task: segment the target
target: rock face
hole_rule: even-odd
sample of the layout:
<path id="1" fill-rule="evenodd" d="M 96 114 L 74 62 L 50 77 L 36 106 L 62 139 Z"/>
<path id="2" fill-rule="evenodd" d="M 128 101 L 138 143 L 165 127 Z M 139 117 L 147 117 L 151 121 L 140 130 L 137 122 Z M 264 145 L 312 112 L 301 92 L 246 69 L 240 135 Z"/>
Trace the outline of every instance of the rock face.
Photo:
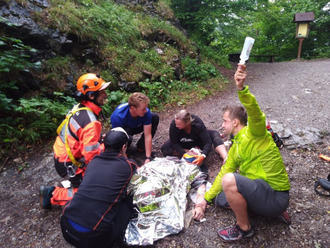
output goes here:
<path id="1" fill-rule="evenodd" d="M 39 53 L 38 56 L 47 57 L 55 56 L 55 53 L 62 53 L 72 49 L 72 40 L 68 38 L 66 34 L 62 34 L 57 30 L 42 27 L 33 20 L 33 12 L 39 12 L 43 9 L 48 7 L 49 5 L 48 1 L 44 0 L 36 1 L 31 0 L 25 2 L 27 3 L 23 6 L 15 1 L 12 1 L 7 4 L 2 5 L 0 8 L 0 16 L 2 17 L 0 21 L 0 26 L 4 33 L 8 35 L 22 40 L 26 44 L 34 48 L 38 49 Z"/>
<path id="2" fill-rule="evenodd" d="M 73 41 L 71 37 L 69 38 L 67 34 L 63 34 L 56 30 L 40 26 L 33 18 L 34 14 L 39 12 L 50 6 L 47 0 L 29 0 L 21 4 L 15 1 L 3 2 L 0 5 L 0 25 L 1 35 L 15 38 L 20 40 L 25 44 L 37 50 L 29 54 L 31 62 L 36 62 L 40 63 L 42 60 L 51 58 L 57 55 L 72 52 L 73 46 Z M 41 86 L 40 78 L 29 71 L 20 71 L 11 74 L 3 73 L 0 77 L 16 81 L 19 88 L 8 93 L 11 98 L 16 99 L 20 98 L 26 93 L 36 90 L 40 90 Z"/>

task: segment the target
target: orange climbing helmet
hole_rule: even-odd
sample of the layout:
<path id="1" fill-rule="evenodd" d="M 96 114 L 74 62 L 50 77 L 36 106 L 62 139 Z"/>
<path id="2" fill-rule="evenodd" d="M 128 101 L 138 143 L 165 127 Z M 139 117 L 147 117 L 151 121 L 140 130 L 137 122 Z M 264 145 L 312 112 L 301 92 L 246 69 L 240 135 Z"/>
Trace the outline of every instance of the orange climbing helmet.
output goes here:
<path id="1" fill-rule="evenodd" d="M 83 94 L 84 95 L 86 95 L 87 92 L 92 92 L 101 91 L 105 89 L 109 86 L 110 82 L 105 82 L 99 75 L 92 73 L 88 73 L 81 75 L 77 82 L 77 90 Z"/>

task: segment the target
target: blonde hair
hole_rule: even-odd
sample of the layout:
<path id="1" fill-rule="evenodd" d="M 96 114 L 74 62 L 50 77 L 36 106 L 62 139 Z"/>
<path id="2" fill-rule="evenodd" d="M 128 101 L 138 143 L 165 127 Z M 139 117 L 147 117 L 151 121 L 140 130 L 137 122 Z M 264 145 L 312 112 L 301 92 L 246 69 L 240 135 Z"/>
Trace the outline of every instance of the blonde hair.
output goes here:
<path id="1" fill-rule="evenodd" d="M 141 103 L 144 103 L 148 105 L 150 101 L 148 97 L 142 93 L 140 92 L 136 92 L 132 94 L 131 94 L 128 100 L 128 105 L 130 106 L 139 107 Z"/>
<path id="2" fill-rule="evenodd" d="M 185 123 L 189 123 L 193 121 L 193 120 L 190 113 L 187 110 L 183 109 L 184 110 L 180 110 L 176 115 L 175 113 L 175 119 L 183 121 Z"/>

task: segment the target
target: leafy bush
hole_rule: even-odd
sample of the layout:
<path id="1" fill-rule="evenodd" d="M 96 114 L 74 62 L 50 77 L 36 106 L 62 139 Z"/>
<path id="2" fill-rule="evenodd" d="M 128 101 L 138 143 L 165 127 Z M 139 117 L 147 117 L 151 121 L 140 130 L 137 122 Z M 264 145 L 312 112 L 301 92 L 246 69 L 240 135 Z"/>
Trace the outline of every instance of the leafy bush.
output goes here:
<path id="1" fill-rule="evenodd" d="M 166 87 L 167 82 L 151 82 L 148 80 L 139 83 L 140 87 L 144 90 L 142 92 L 149 96 L 150 100 L 150 104 L 152 107 L 156 107 L 161 108 L 163 104 L 168 102 L 168 97 L 169 99 L 170 93 L 168 87 Z"/>
<path id="2" fill-rule="evenodd" d="M 12 111 L 12 99 L 9 93 L 12 90 L 16 90 L 18 89 L 16 81 L 10 81 L 10 75 L 14 75 L 20 71 L 28 71 L 31 69 L 38 69 L 41 65 L 38 63 L 33 63 L 29 61 L 30 55 L 36 51 L 36 50 L 24 44 L 21 40 L 15 38 L 3 36 L 0 39 L 0 113 L 6 111 Z"/>
<path id="3" fill-rule="evenodd" d="M 76 102 L 72 97 L 66 96 L 59 92 L 54 92 L 54 99 L 49 99 L 41 97 L 35 97 L 28 99 L 20 98 L 18 105 L 12 105 L 12 113 L 4 118 L 3 119 L 0 125 L 0 136 L 2 153 L 4 153 L 13 146 L 18 147 L 27 144 L 32 144 L 42 140 L 42 139 L 56 135 L 56 128 L 69 110 Z"/>
<path id="4" fill-rule="evenodd" d="M 122 103 L 127 101 L 128 99 L 128 95 L 130 95 L 126 92 L 118 90 L 114 91 L 110 91 L 112 92 L 108 93 L 108 103 L 103 106 L 102 109 L 102 110 L 107 117 L 109 117 L 117 106 Z"/>
<path id="5" fill-rule="evenodd" d="M 192 59 L 188 57 L 186 57 L 182 59 L 182 64 L 184 68 L 184 76 L 189 79 L 199 81 L 206 80 L 212 77 L 216 77 L 218 73 L 217 70 L 212 64 L 208 63 L 204 63 L 198 64 L 197 60 L 196 59 Z"/>
<path id="6" fill-rule="evenodd" d="M 312 1 L 308 0 L 280 0 L 272 1 L 264 0 L 260 1 L 240 0 L 230 0 L 197 1 L 187 0 L 172 0 L 172 7 L 177 17 L 188 31 L 194 41 L 213 48 L 215 55 L 226 56 L 231 53 L 236 53 L 241 51 L 245 36 L 250 36 L 256 39 L 252 53 L 252 55 L 277 55 L 276 60 L 287 60 L 296 58 L 298 45 L 295 35 L 296 25 L 291 21 L 296 13 L 311 12 L 315 13 L 315 20 L 311 23 L 311 27 L 309 37 L 304 42 L 304 46 L 303 57 L 307 56 L 310 58 L 321 56 L 326 56 L 330 53 L 322 49 L 329 48 L 329 24 L 330 20 L 329 9 L 329 1 L 325 0 Z"/>

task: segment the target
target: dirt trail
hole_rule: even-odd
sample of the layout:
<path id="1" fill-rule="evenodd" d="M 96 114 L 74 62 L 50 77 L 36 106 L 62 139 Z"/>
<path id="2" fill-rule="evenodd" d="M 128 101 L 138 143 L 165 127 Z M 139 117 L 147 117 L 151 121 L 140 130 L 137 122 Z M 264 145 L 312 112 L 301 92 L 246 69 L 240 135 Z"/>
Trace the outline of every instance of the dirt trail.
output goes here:
<path id="1" fill-rule="evenodd" d="M 156 243 L 155 247 L 330 247 L 329 234 L 329 199 L 316 195 L 313 190 L 314 181 L 319 177 L 325 178 L 330 171 L 330 164 L 321 160 L 316 156 L 320 153 L 330 154 L 329 146 L 330 120 L 330 103 L 329 99 L 330 87 L 330 59 L 299 62 L 267 63 L 248 64 L 248 71 L 249 75 L 247 82 L 252 92 L 256 97 L 262 109 L 270 119 L 279 121 L 285 126 L 293 130 L 298 128 L 313 127 L 321 130 L 325 137 L 322 144 L 312 145 L 307 149 L 281 150 L 291 182 L 290 200 L 289 211 L 292 217 L 292 226 L 287 226 L 277 220 L 258 217 L 251 217 L 251 221 L 256 231 L 256 235 L 250 239 L 231 244 L 224 243 L 215 235 L 218 227 L 233 224 L 234 218 L 231 211 L 209 207 L 206 214 L 207 221 L 203 223 L 194 223 L 186 230 L 177 235 L 168 237 Z M 52 155 L 48 146 L 35 154 L 31 154 L 31 158 L 28 162 L 29 166 L 19 173 L 16 168 L 8 169 L 0 175 L 0 199 L 1 203 L 0 214 L 0 246 L 9 248 L 16 247 L 70 247 L 62 237 L 59 224 L 60 209 L 45 211 L 39 209 L 38 196 L 38 187 L 43 184 L 52 184 L 60 180 L 53 167 Z M 188 107 L 189 112 L 199 115 L 208 128 L 219 129 L 221 122 L 221 111 L 224 105 L 238 102 L 236 91 L 231 82 L 225 91 L 215 96 Z M 155 151 L 159 154 L 159 148 L 168 138 L 168 127 L 176 110 L 160 113 L 161 120 L 158 132 L 154 140 Z M 218 172 L 220 165 L 220 159 L 213 151 L 208 159 L 211 182 Z"/>

